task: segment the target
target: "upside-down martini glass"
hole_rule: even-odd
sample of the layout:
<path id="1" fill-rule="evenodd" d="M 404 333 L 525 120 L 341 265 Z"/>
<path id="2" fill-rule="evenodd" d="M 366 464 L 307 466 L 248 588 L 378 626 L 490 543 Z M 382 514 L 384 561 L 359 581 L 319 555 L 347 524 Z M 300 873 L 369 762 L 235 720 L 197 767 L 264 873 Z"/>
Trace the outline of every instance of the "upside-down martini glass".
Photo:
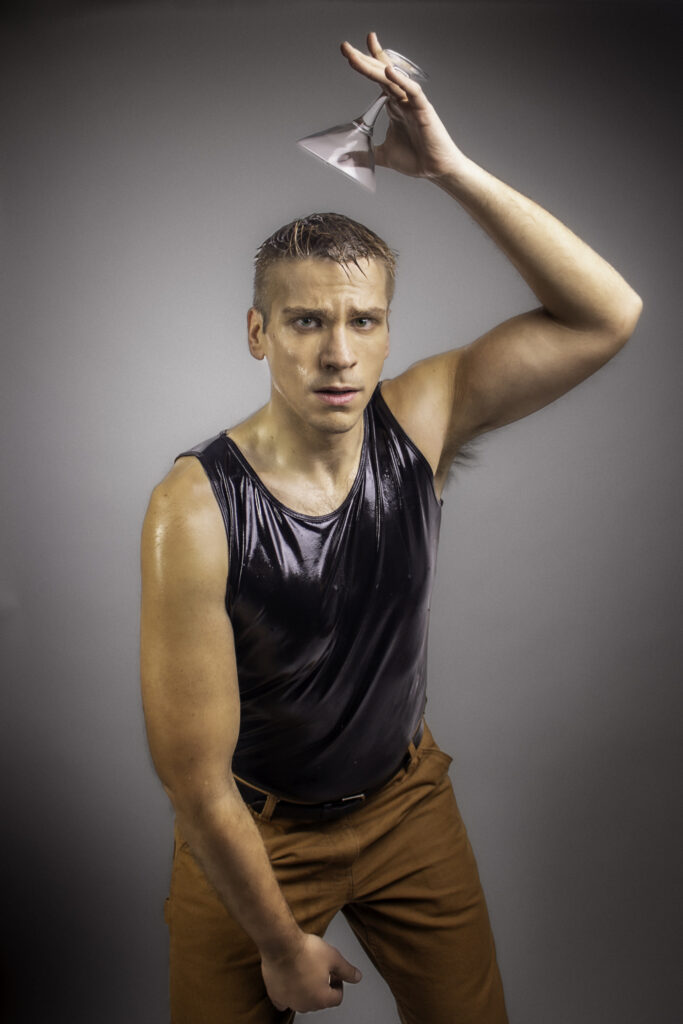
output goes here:
<path id="1" fill-rule="evenodd" d="M 374 151 L 372 141 L 374 126 L 389 97 L 383 92 L 364 113 L 349 123 L 333 127 L 313 134 L 298 140 L 298 145 L 350 177 L 373 193 L 376 188 Z M 414 80 L 428 80 L 428 75 L 412 61 L 393 50 L 385 49 L 385 53 L 392 65 Z"/>

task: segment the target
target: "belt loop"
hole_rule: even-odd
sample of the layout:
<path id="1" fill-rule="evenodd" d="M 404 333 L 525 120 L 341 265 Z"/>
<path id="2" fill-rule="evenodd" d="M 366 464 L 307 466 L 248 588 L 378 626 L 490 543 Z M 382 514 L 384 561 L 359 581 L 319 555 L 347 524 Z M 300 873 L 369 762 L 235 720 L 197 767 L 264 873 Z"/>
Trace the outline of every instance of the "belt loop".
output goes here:
<path id="1" fill-rule="evenodd" d="M 273 814 L 279 799 L 272 794 L 268 794 L 263 808 L 259 815 L 262 821 L 266 822 L 271 820 Z"/>

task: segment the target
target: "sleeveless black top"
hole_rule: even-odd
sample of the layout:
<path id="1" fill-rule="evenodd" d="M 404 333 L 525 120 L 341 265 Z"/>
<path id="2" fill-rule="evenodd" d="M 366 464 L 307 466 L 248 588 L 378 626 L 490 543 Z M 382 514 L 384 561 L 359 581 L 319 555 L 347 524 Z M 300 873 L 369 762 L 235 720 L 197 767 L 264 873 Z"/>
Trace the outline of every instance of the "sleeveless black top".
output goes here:
<path id="1" fill-rule="evenodd" d="M 380 785 L 396 771 L 420 722 L 426 700 L 426 665 L 428 622 L 441 513 L 429 465 L 389 411 L 378 386 L 364 413 L 364 437 L 357 477 L 345 501 L 334 513 L 310 517 L 287 508 L 272 495 L 225 432 L 185 453 L 200 459 L 213 489 L 227 530 L 229 561 L 226 606 L 234 632 L 241 707 L 241 727 L 233 761 L 234 775 L 278 796 L 311 803 L 334 800 Z"/>

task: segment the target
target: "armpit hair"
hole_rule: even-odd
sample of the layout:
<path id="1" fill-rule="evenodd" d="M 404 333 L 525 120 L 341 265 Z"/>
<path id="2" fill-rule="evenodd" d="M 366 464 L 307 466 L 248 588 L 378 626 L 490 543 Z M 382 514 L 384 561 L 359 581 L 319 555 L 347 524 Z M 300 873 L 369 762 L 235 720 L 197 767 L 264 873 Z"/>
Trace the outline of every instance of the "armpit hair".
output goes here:
<path id="1" fill-rule="evenodd" d="M 444 490 L 448 489 L 455 481 L 460 471 L 464 468 L 473 468 L 478 461 L 481 438 L 479 437 L 464 444 L 458 451 L 449 469 L 446 481 L 444 486 Z"/>

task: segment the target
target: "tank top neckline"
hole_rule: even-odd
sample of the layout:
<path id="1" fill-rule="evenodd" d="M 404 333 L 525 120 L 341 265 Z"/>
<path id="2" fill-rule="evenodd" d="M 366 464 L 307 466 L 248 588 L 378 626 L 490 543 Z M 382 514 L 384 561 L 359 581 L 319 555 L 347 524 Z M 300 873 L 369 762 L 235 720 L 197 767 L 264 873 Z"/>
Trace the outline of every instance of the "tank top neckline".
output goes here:
<path id="1" fill-rule="evenodd" d="M 274 495 L 263 481 L 237 444 L 228 435 L 228 431 L 224 430 L 221 435 L 224 441 L 238 460 L 249 477 L 270 502 L 287 515 L 301 521 L 313 524 L 319 524 L 337 517 L 342 514 L 354 497 L 360 486 L 365 473 L 367 463 L 369 406 L 374 400 L 379 390 L 379 384 L 363 412 L 363 437 L 359 462 L 354 480 L 346 496 L 338 507 L 327 513 L 320 515 L 312 515 L 301 512 L 288 506 Z"/>

